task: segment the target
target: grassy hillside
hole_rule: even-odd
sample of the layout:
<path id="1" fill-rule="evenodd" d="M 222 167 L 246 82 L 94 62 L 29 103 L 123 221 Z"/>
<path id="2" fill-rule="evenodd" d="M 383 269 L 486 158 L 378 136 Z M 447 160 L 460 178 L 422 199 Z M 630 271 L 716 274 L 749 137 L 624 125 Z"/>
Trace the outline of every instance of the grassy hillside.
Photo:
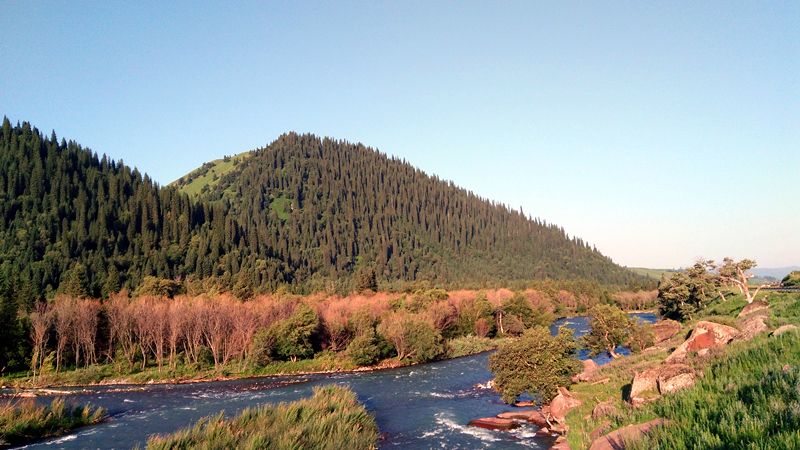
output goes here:
<path id="1" fill-rule="evenodd" d="M 588 448 L 592 441 L 590 434 L 593 430 L 604 427 L 607 432 L 660 417 L 670 420 L 669 425 L 657 429 L 644 439 L 625 447 L 633 449 L 657 449 L 732 448 L 745 449 L 800 448 L 800 433 L 798 383 L 800 379 L 800 335 L 790 331 L 776 338 L 765 332 L 750 340 L 737 340 L 722 348 L 714 349 L 707 357 L 693 356 L 685 361 L 700 374 L 695 385 L 677 393 L 663 396 L 638 408 L 631 407 L 624 399 L 635 373 L 658 366 L 686 337 L 696 321 L 683 323 L 683 329 L 671 339 L 639 354 L 619 359 L 601 368 L 594 379 L 609 379 L 603 383 L 582 383 L 571 386 L 571 390 L 584 404 L 568 413 L 567 422 L 571 430 L 567 437 L 572 448 Z M 766 323 L 772 329 L 788 324 L 800 325 L 800 294 L 771 292 L 764 297 L 770 306 Z M 741 295 L 733 295 L 709 305 L 697 320 L 708 320 L 737 327 L 743 327 L 743 320 L 736 317 L 747 303 Z M 592 417 L 593 407 L 604 401 L 614 405 L 617 409 L 606 417 Z"/>
<path id="2" fill-rule="evenodd" d="M 654 280 L 661 280 L 664 274 L 669 275 L 680 271 L 676 269 L 658 269 L 635 267 L 627 268 L 636 274 L 647 277 Z"/>
<path id="3" fill-rule="evenodd" d="M 200 167 L 194 170 L 188 174 L 169 184 L 178 188 L 180 191 L 194 197 L 208 191 L 217 185 L 221 177 L 233 170 L 240 163 L 251 156 L 253 152 L 248 151 L 233 156 L 215 160 L 205 163 Z"/>

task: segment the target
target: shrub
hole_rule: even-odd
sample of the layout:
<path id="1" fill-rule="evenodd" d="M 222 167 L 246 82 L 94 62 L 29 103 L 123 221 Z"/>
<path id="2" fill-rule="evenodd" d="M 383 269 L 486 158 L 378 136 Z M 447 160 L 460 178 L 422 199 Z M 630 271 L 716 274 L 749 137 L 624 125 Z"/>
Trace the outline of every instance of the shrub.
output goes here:
<path id="1" fill-rule="evenodd" d="M 440 333 L 431 325 L 421 318 L 411 314 L 403 313 L 394 313 L 384 319 L 378 327 L 378 333 L 394 345 L 399 360 L 407 359 L 409 362 L 416 363 L 430 361 L 441 355 L 444 350 Z"/>
<path id="2" fill-rule="evenodd" d="M 495 375 L 495 388 L 501 395 L 504 402 L 513 403 L 521 393 L 527 393 L 542 402 L 548 402 L 555 396 L 558 386 L 568 386 L 571 382 L 571 377 L 579 371 L 581 363 L 572 356 L 576 346 L 570 330 L 561 328 L 557 336 L 553 337 L 545 327 L 537 327 L 528 330 L 519 338 L 501 345 L 495 354 L 490 357 L 489 368 Z"/>
<path id="3" fill-rule="evenodd" d="M 372 365 L 377 362 L 382 354 L 377 342 L 377 337 L 374 331 L 370 330 L 354 338 L 347 347 L 347 353 L 355 365 L 362 366 Z"/>

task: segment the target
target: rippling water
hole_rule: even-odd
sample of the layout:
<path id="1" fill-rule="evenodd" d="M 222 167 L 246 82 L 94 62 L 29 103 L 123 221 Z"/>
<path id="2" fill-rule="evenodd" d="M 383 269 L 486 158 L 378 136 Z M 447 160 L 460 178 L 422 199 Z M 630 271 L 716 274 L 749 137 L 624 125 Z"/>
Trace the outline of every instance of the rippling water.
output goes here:
<path id="1" fill-rule="evenodd" d="M 145 442 L 148 435 L 155 433 L 168 433 L 191 424 L 199 418 L 223 411 L 232 416 L 248 406 L 293 400 L 310 395 L 313 386 L 332 383 L 349 386 L 375 417 L 385 439 L 379 444 L 383 448 L 445 448 L 449 449 L 504 448 L 549 448 L 552 438 L 534 437 L 536 426 L 526 425 L 510 432 L 485 430 L 466 426 L 470 419 L 492 416 L 509 409 L 494 391 L 476 389 L 473 385 L 488 381 L 492 376 L 487 368 L 488 353 L 469 357 L 392 370 L 331 375 L 294 376 L 176 385 L 155 385 L 140 387 L 106 386 L 83 389 L 69 400 L 105 407 L 112 417 L 102 424 L 82 429 L 69 435 L 28 446 L 34 448 L 128 448 Z M 551 329 L 566 325 L 575 330 L 576 337 L 588 332 L 587 318 L 574 317 L 556 321 Z M 652 314 L 636 314 L 640 320 L 651 322 L 657 318 Z M 609 359 L 602 355 L 595 360 L 602 364 Z M 581 351 L 581 360 L 589 356 Z"/>

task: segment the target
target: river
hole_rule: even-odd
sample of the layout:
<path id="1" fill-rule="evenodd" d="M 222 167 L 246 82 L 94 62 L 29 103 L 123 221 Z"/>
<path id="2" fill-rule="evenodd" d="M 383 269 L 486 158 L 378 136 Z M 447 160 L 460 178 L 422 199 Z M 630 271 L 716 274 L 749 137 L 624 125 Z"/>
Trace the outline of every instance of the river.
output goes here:
<path id="1" fill-rule="evenodd" d="M 156 433 L 169 433 L 193 423 L 200 418 L 223 411 L 230 417 L 248 406 L 293 400 L 310 395 L 313 386 L 334 383 L 350 387 L 374 416 L 385 438 L 380 443 L 380 448 L 445 448 L 449 449 L 506 448 L 549 448 L 552 438 L 533 437 L 537 428 L 532 425 L 526 425 L 510 432 L 485 430 L 466 426 L 470 419 L 492 416 L 512 408 L 503 404 L 494 391 L 477 389 L 473 386 L 493 378 L 487 368 L 488 353 L 416 366 L 381 371 L 324 375 L 289 376 L 188 384 L 133 386 L 103 386 L 75 389 L 78 393 L 69 397 L 70 401 L 105 407 L 111 417 L 101 424 L 77 430 L 68 435 L 30 445 L 25 448 L 49 449 L 58 448 L 128 448 L 145 443 L 147 436 Z M 550 329 L 554 332 L 560 325 L 568 325 L 579 337 L 589 331 L 585 316 L 557 320 Z M 644 322 L 656 321 L 655 314 L 641 313 L 633 315 Z M 594 359 L 600 364 L 608 363 L 608 356 L 602 355 Z M 585 360 L 589 355 L 582 350 L 578 357 Z"/>

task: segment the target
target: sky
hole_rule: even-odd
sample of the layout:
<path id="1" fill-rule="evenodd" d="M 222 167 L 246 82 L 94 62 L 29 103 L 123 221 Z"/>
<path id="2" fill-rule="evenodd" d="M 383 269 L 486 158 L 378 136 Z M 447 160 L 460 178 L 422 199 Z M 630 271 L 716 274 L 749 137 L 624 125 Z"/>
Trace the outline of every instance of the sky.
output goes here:
<path id="1" fill-rule="evenodd" d="M 99 2 L 5 1 L 0 19 L 0 114 L 23 121 L 135 166 L 165 185 L 206 161 L 264 146 L 288 130 L 365 143 L 483 196 L 562 226 L 623 265 L 668 268 L 686 267 L 698 258 L 754 258 L 763 267 L 800 265 L 800 2 L 705 1 L 701 2 L 445 2 Z"/>

